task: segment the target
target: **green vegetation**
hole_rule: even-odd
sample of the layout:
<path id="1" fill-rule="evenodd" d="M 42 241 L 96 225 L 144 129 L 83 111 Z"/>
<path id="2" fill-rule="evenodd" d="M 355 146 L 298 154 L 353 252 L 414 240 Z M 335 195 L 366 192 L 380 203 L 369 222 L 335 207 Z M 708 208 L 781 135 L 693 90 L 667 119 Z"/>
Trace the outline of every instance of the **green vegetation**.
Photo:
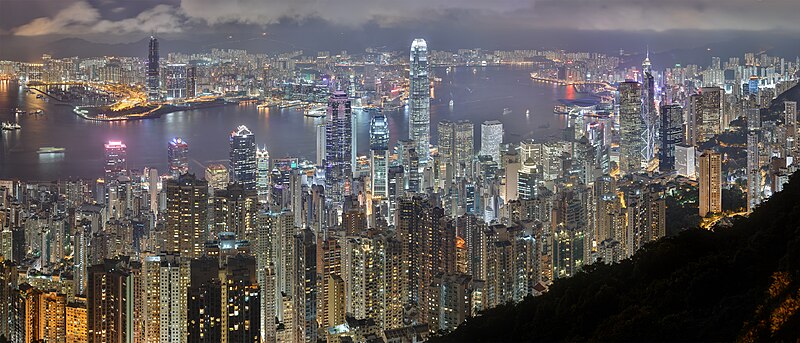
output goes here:
<path id="1" fill-rule="evenodd" d="M 574 277 L 557 281 L 545 295 L 528 299 L 515 306 L 510 305 L 488 311 L 479 317 L 470 319 L 455 331 L 436 340 L 457 342 L 474 341 L 695 341 L 797 341 L 800 336 L 800 201 L 800 173 L 797 173 L 785 188 L 760 207 L 748 218 L 735 218 L 731 227 L 710 231 L 690 229 L 648 245 L 630 259 L 615 265 L 592 265 Z"/>

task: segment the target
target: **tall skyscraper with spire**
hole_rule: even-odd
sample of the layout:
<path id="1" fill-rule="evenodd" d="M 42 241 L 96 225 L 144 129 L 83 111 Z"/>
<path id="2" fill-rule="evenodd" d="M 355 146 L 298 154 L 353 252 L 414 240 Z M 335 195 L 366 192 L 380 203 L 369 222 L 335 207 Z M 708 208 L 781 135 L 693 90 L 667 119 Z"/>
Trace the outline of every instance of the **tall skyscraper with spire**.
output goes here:
<path id="1" fill-rule="evenodd" d="M 410 86 L 408 103 L 409 115 L 409 139 L 415 142 L 417 152 L 421 162 L 427 161 L 430 141 L 430 82 L 428 70 L 428 52 L 426 40 L 418 38 L 412 42 L 410 54 L 410 73 L 409 78 Z"/>
<path id="2" fill-rule="evenodd" d="M 642 80 L 641 95 L 642 99 L 641 103 L 642 109 L 641 113 L 645 126 L 645 148 L 643 152 L 644 159 L 648 162 L 654 158 L 655 154 L 655 150 L 658 134 L 658 115 L 655 104 L 655 82 L 652 70 L 652 66 L 649 57 L 649 49 L 648 47 L 647 55 L 642 65 Z"/>
<path id="3" fill-rule="evenodd" d="M 151 36 L 149 43 L 149 49 L 147 67 L 147 84 L 148 100 L 152 101 L 156 101 L 160 99 L 160 78 L 159 73 L 160 69 L 159 62 L 159 45 L 157 37 Z"/>

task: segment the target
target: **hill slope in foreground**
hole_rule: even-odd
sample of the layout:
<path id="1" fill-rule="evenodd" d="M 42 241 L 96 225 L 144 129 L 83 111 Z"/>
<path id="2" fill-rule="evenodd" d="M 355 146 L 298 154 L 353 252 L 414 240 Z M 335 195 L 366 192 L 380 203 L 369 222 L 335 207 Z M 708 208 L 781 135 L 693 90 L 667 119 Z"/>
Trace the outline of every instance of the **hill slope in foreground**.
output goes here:
<path id="1" fill-rule="evenodd" d="M 732 227 L 710 231 L 698 229 L 687 230 L 676 237 L 666 238 L 647 246 L 630 259 L 615 265 L 592 265 L 575 277 L 557 281 L 546 294 L 535 298 L 528 298 L 515 306 L 508 305 L 488 311 L 479 317 L 470 319 L 452 333 L 434 340 L 439 341 L 587 341 L 796 341 L 800 336 L 800 173 L 795 173 L 782 192 L 776 194 L 747 218 L 736 219 Z"/>

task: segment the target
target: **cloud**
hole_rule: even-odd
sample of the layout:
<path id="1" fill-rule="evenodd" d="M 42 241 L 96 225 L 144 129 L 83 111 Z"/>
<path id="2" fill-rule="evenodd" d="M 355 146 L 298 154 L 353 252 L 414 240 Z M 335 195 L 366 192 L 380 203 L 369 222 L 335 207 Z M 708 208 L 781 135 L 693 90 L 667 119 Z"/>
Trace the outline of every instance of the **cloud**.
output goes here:
<path id="1" fill-rule="evenodd" d="M 387 25 L 407 22 L 432 20 L 446 15 L 450 12 L 474 12 L 492 14 L 499 14 L 522 9 L 528 9 L 533 6 L 534 0 L 370 0 L 230 0 L 226 1 L 210 0 L 181 0 L 180 6 L 185 14 L 191 18 L 211 25 L 226 23 L 265 25 L 274 24 L 284 19 L 303 20 L 313 18 L 320 18 L 335 25 L 356 26 L 371 22 Z"/>
<path id="2" fill-rule="evenodd" d="M 286 20 L 301 22 L 320 19 L 331 24 L 356 28 L 370 22 L 385 27 L 424 28 L 431 23 L 493 28 L 530 29 L 545 28 L 595 30 L 640 31 L 644 30 L 663 31 L 680 29 L 693 30 L 739 30 L 752 31 L 781 29 L 800 31 L 796 16 L 800 11 L 800 0 L 150 0 L 138 3 L 131 17 L 112 21 L 86 0 L 63 0 L 75 2 L 54 15 L 35 19 L 10 31 L 17 35 L 26 36 L 57 34 L 75 35 L 90 34 L 121 35 L 135 33 L 171 33 L 203 30 L 225 25 L 242 25 L 267 26 Z M 118 5 L 124 3 L 126 7 L 135 3 L 118 0 L 104 0 L 109 8 L 106 14 L 118 14 L 123 12 Z"/>
<path id="3" fill-rule="evenodd" d="M 17 36 L 34 36 L 54 34 L 65 35 L 79 35 L 96 33 L 118 35 L 141 32 L 148 33 L 152 32 L 165 33 L 182 32 L 182 25 L 185 21 L 178 8 L 166 5 L 157 5 L 140 13 L 134 17 L 115 21 L 103 19 L 99 10 L 84 0 L 79 0 L 50 17 L 42 17 L 34 19 L 30 22 L 11 30 Z"/>

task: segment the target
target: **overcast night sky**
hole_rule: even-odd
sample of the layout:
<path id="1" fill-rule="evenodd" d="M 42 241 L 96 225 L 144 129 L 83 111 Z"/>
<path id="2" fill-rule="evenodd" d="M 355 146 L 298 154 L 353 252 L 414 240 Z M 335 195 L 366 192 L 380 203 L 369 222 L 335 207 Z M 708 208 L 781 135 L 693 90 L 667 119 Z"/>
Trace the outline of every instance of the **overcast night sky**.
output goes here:
<path id="1" fill-rule="evenodd" d="M 289 1 L 257 0 L 0 0 L 0 44 L 6 46 L 0 57 L 11 58 L 48 52 L 70 54 L 69 47 L 47 45 L 65 38 L 80 38 L 92 43 L 80 52 L 92 55 L 92 49 L 102 45 L 136 42 L 153 33 L 175 42 L 175 50 L 183 49 L 179 42 L 206 42 L 208 46 L 253 48 L 267 50 L 310 49 L 358 49 L 366 46 L 404 44 L 408 38 L 418 35 L 427 36 L 434 44 L 444 48 L 472 47 L 501 48 L 536 48 L 541 44 L 582 50 L 631 48 L 650 43 L 658 51 L 726 41 L 751 34 L 761 36 L 800 36 L 800 1 L 794 0 L 403 0 L 295 0 Z M 765 30 L 779 34 L 764 35 Z"/>

